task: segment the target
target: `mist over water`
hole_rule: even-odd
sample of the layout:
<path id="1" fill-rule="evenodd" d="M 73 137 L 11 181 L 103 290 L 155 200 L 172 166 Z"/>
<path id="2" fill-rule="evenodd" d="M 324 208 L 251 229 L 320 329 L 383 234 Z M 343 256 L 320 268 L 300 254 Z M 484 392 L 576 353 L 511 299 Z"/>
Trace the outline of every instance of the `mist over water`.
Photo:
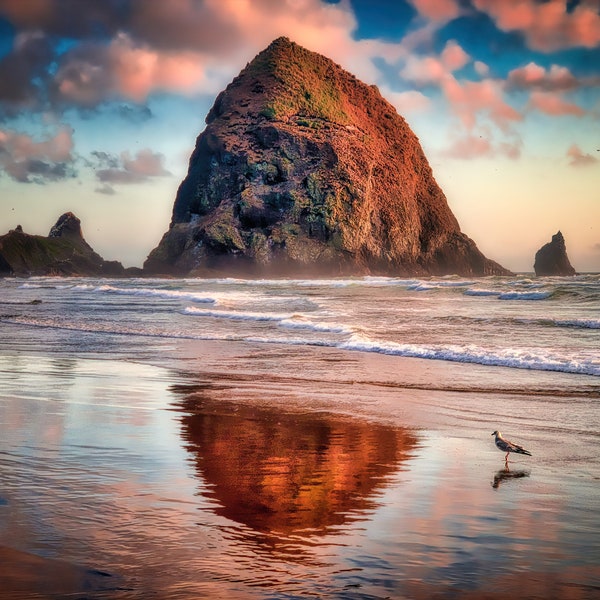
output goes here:
<path id="1" fill-rule="evenodd" d="M 455 278 L 416 280 L 371 278 L 312 281 L 19 279 L 0 281 L 0 552 L 7 567 L 0 575 L 2 589 L 21 590 L 7 598 L 87 597 L 92 598 L 484 598 L 596 598 L 600 587 L 599 487 L 599 280 L 596 275 L 565 279 L 493 278 L 471 281 Z M 507 467 L 490 434 L 496 429 L 531 450 L 533 457 L 513 456 Z"/>

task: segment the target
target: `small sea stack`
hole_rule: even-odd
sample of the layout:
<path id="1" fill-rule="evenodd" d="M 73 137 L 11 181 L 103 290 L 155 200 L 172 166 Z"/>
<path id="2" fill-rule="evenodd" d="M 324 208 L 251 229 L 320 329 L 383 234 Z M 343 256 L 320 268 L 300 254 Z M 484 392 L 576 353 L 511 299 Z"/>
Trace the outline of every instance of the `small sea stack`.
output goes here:
<path id="1" fill-rule="evenodd" d="M 534 268 L 536 276 L 571 276 L 576 274 L 576 271 L 571 264 L 567 255 L 565 240 L 560 230 L 552 237 L 550 242 L 541 247 L 536 253 L 535 258 Z"/>
<path id="2" fill-rule="evenodd" d="M 124 276 L 129 274 L 119 261 L 107 261 L 94 251 L 83 237 L 80 219 L 70 212 L 60 216 L 47 237 L 25 233 L 20 225 L 0 237 L 0 276 L 43 276 L 47 275 L 66 276 Z"/>

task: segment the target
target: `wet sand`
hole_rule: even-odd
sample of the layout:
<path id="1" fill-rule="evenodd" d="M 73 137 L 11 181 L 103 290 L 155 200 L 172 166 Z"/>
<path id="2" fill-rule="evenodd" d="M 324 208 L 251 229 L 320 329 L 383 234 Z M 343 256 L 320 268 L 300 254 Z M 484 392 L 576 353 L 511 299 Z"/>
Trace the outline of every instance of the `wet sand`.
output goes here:
<path id="1" fill-rule="evenodd" d="M 65 598 L 69 597 L 82 598 L 88 594 L 113 593 L 119 589 L 110 573 L 85 568 L 63 561 L 45 558 L 10 548 L 0 546 L 0 596 L 3 600 L 20 599 L 53 598 L 58 597 Z"/>
<path id="2" fill-rule="evenodd" d="M 171 361 L 156 359 L 164 366 L 44 355 L 0 355 L 0 561 L 0 588 L 7 598 L 362 598 L 499 598 L 508 594 L 521 598 L 597 598 L 600 593 L 600 535 L 598 531 L 600 460 L 597 449 L 598 385 L 593 378 L 579 378 L 343 352 L 326 349 L 281 349 L 241 344 L 181 344 Z M 532 457 L 515 457 L 506 470 L 503 455 L 494 448 L 491 431 L 505 428 L 534 453 Z M 556 443 L 545 444 L 548 430 Z"/>

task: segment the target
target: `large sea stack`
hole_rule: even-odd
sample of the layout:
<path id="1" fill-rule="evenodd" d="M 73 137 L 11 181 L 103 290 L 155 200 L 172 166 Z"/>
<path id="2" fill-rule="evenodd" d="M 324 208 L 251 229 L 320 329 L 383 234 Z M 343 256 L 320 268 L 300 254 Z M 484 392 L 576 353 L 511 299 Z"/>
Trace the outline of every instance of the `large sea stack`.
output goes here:
<path id="1" fill-rule="evenodd" d="M 118 261 L 106 261 L 92 249 L 83 237 L 80 221 L 73 213 L 69 212 L 60 216 L 47 237 L 25 233 L 20 226 L 0 237 L 0 276 L 58 275 L 63 276 L 123 276 L 130 273 Z"/>
<path id="2" fill-rule="evenodd" d="M 551 241 L 540 248 L 535 255 L 534 269 L 537 276 L 571 276 L 576 274 L 575 270 L 568 259 L 565 241 L 560 230 L 552 236 Z"/>
<path id="3" fill-rule="evenodd" d="M 206 274 L 215 272 L 254 275 L 313 274 L 459 275 L 478 276 L 509 273 L 503 267 L 485 257 L 470 238 L 464 235 L 433 175 L 416 135 L 375 87 L 364 84 L 330 60 L 281 37 L 251 61 L 217 98 L 206 119 L 207 126 L 197 139 L 187 175 L 177 191 L 170 227 L 144 264 L 146 272 L 160 274 Z"/>

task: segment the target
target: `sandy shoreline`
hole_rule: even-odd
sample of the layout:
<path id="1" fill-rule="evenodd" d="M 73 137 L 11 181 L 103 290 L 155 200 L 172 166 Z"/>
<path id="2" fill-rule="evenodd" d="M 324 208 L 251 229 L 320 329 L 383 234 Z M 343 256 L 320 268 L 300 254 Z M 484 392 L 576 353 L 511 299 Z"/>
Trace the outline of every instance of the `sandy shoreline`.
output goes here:
<path id="1" fill-rule="evenodd" d="M 600 469 L 585 422 L 593 429 L 595 379 L 312 348 L 295 348 L 256 344 L 193 342 L 180 344 L 169 357 L 149 357 L 145 364 L 76 356 L 1 354 L 0 387 L 3 393 L 2 452 L 0 497 L 0 555 L 3 565 L 0 588 L 18 598 L 110 597 L 115 598 L 294 598 L 312 594 L 335 598 L 498 598 L 507 592 L 527 598 L 593 598 L 600 584 L 600 572 L 591 560 L 600 543 L 594 523 L 600 501 L 596 490 Z M 516 458 L 507 472 L 489 434 L 504 424 L 533 450 L 534 457 Z M 556 447 L 543 446 L 548 426 L 554 431 Z M 43 559 L 41 555 L 77 558 L 73 560 Z"/>
<path id="2" fill-rule="evenodd" d="M 105 572 L 79 566 L 65 561 L 46 558 L 4 546 L 0 546 L 0 587 L 2 600 L 14 600 L 79 597 L 89 594 L 95 595 L 101 592 L 117 591 L 118 587 L 113 576 Z"/>

